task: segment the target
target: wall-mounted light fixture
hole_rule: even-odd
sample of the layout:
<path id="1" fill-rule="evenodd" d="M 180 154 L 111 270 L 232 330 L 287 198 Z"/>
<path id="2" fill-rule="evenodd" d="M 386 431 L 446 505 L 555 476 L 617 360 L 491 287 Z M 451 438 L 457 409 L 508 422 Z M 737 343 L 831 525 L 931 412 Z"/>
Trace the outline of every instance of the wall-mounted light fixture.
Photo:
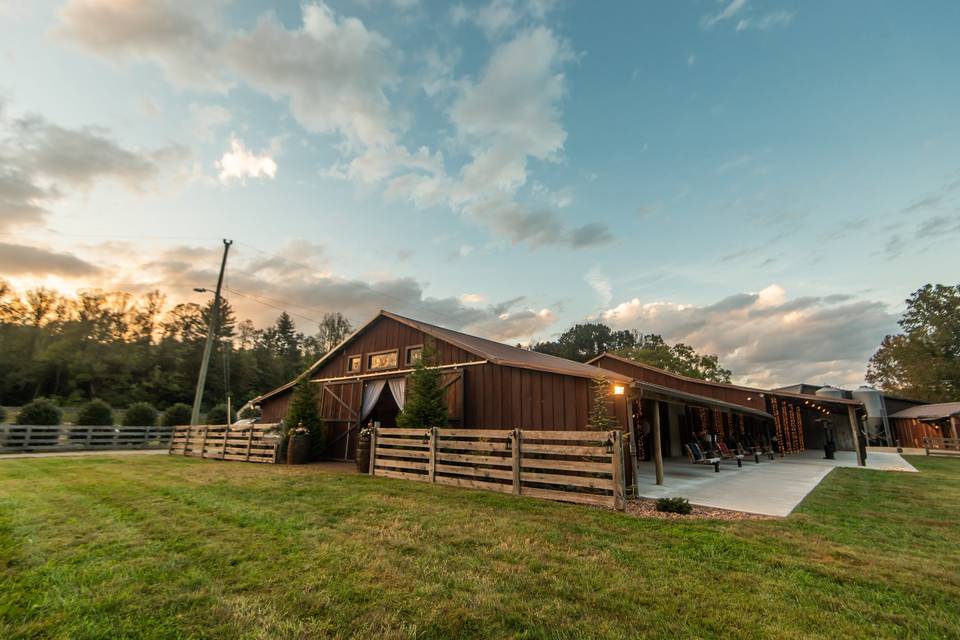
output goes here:
<path id="1" fill-rule="evenodd" d="M 625 387 L 621 385 L 614 385 L 613 390 L 614 395 L 624 395 L 625 391 Z"/>

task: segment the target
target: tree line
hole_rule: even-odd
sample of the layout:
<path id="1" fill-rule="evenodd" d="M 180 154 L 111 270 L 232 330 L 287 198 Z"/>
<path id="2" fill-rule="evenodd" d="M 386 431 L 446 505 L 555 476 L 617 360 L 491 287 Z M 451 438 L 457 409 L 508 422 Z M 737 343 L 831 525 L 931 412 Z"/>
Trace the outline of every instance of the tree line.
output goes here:
<path id="1" fill-rule="evenodd" d="M 156 290 L 139 296 L 124 292 L 92 290 L 65 295 L 43 287 L 20 292 L 0 280 L 0 405 L 21 405 L 43 396 L 63 405 L 78 405 L 97 397 L 118 409 L 142 401 L 162 410 L 178 403 L 191 404 L 213 304 L 181 303 L 169 307 L 164 295 Z M 270 327 L 258 328 L 248 319 L 238 322 L 229 301 L 224 299 L 203 400 L 204 410 L 223 403 L 230 392 L 235 407 L 257 395 L 289 381 L 352 332 L 351 324 L 339 313 L 327 313 L 318 327 L 310 335 L 299 331 L 290 315 L 284 311 Z"/>

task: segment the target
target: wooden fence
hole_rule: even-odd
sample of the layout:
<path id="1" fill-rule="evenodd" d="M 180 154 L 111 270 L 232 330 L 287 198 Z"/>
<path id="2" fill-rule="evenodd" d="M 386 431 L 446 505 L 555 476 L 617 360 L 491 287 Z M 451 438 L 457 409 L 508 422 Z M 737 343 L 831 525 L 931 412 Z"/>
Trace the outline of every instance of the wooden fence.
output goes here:
<path id="1" fill-rule="evenodd" d="M 935 455 L 960 455 L 960 438 L 939 438 L 925 437 L 923 441 L 926 456 Z"/>
<path id="2" fill-rule="evenodd" d="M 256 424 L 237 426 L 215 425 L 177 426 L 170 441 L 169 454 L 180 455 L 213 459 L 266 463 L 275 463 L 280 436 L 277 432 L 278 424 Z"/>
<path id="3" fill-rule="evenodd" d="M 621 432 L 452 429 L 377 428 L 371 436 L 370 474 L 378 476 L 407 479 L 563 501 L 582 503 L 624 509 L 623 437 Z"/>
<path id="4" fill-rule="evenodd" d="M 120 426 L 78 426 L 62 425 L 54 426 L 32 425 L 0 425 L 0 453 L 15 453 L 86 450 L 112 450 L 166 448 L 169 444 L 173 427 Z"/>

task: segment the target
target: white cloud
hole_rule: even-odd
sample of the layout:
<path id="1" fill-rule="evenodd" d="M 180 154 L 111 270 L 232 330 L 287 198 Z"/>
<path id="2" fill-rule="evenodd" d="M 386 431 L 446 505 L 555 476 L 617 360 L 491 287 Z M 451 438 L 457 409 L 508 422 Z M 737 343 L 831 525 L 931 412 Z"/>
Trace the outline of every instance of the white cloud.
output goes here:
<path id="1" fill-rule="evenodd" d="M 597 296 L 601 306 L 608 306 L 611 302 L 613 298 L 612 291 L 612 286 L 609 280 L 603 272 L 597 268 L 592 268 L 584 277 L 585 282 L 593 289 Z"/>
<path id="2" fill-rule="evenodd" d="M 37 116 L 10 117 L 0 108 L 0 228 L 40 224 L 47 213 L 46 207 L 76 191 L 85 191 L 104 181 L 118 182 L 130 190 L 139 191 L 154 182 L 170 167 L 181 165 L 188 156 L 187 150 L 176 145 L 151 151 L 123 147 L 114 140 L 110 132 L 102 127 L 88 126 L 74 129 L 62 127 Z"/>
<path id="3" fill-rule="evenodd" d="M 731 0 L 722 10 L 715 14 L 708 14 L 703 16 L 700 21 L 701 28 L 706 29 L 710 29 L 720 22 L 730 19 L 743 11 L 747 4 L 747 0 Z"/>
<path id="4" fill-rule="evenodd" d="M 776 11 L 754 18 L 744 18 L 738 21 L 736 31 L 743 31 L 749 29 L 754 29 L 766 31 L 778 27 L 784 27 L 789 25 L 793 20 L 795 13 L 786 11 Z"/>
<path id="5" fill-rule="evenodd" d="M 118 2 L 114 0 L 70 0 L 59 11 L 59 24 L 54 30 L 55 35 L 106 58 L 151 61 L 159 65 L 168 79 L 176 86 L 225 92 L 232 84 L 224 76 L 216 55 L 223 35 L 207 27 L 219 22 L 221 9 L 226 0 L 192 3 L 184 3 L 177 0 L 155 0 L 151 2 Z"/>
<path id="6" fill-rule="evenodd" d="M 460 299 L 463 303 L 468 304 L 476 304 L 483 303 L 486 299 L 486 297 L 480 294 L 472 293 L 464 293 L 466 294 L 461 294 Z"/>
<path id="7" fill-rule="evenodd" d="M 429 54 L 421 85 L 428 94 L 452 100 L 448 115 L 456 131 L 456 139 L 468 160 L 456 170 L 447 168 L 443 154 L 423 146 L 414 151 L 397 141 L 406 128 L 408 115 L 395 113 L 387 94 L 399 83 L 393 64 L 399 57 L 384 37 L 356 18 L 340 16 L 322 1 L 302 6 L 302 26 L 288 29 L 274 14 L 264 14 L 250 31 L 224 29 L 223 1 L 211 3 L 195 13 L 172 1 L 115 3 L 104 0 L 70 0 L 60 13 L 58 35 L 92 52 L 119 60 L 149 60 L 159 64 L 173 84 L 219 92 L 241 82 L 286 104 L 299 124 L 310 132 L 339 135 L 340 160 L 323 175 L 350 180 L 366 188 L 380 188 L 387 200 L 411 202 L 419 208 L 443 206 L 515 241 L 533 245 L 562 244 L 576 248 L 603 244 L 612 238 L 605 225 L 595 222 L 571 226 L 552 210 L 539 210 L 516 200 L 517 191 L 528 183 L 530 160 L 559 161 L 567 134 L 562 124 L 561 103 L 567 92 L 563 65 L 575 58 L 566 43 L 550 29 L 539 24 L 554 4 L 548 0 L 495 1 L 475 11 L 454 8 L 452 18 L 473 21 L 509 39 L 497 45 L 478 79 L 453 77 L 457 52 Z M 273 158 L 234 148 L 220 160 L 221 180 L 273 175 L 276 169 Z M 198 109 L 196 128 L 201 137 L 228 121 L 225 112 Z M 568 189 L 553 190 L 547 204 L 560 209 L 573 201 Z M 507 15 L 517 16 L 520 22 L 509 22 Z"/>
<path id="8" fill-rule="evenodd" d="M 216 165 L 219 170 L 219 179 L 223 184 L 227 184 L 234 180 L 244 182 L 246 178 L 274 178 L 277 170 L 277 164 L 267 151 L 257 154 L 247 149 L 242 141 L 236 138 L 230 138 L 230 149 L 224 153 Z"/>
<path id="9" fill-rule="evenodd" d="M 273 16 L 263 16 L 251 32 L 237 34 L 227 41 L 222 52 L 222 61 L 249 85 L 277 99 L 288 98 L 291 111 L 301 125 L 309 131 L 321 133 L 340 133 L 350 145 L 374 146 L 391 144 L 393 139 L 390 105 L 384 93 L 385 87 L 395 81 L 388 64 L 388 40 L 374 31 L 369 31 L 359 19 L 339 16 L 323 2 L 303 6 L 303 27 L 289 31 Z"/>
<path id="10" fill-rule="evenodd" d="M 216 131 L 228 124 L 233 119 L 230 111 L 222 106 L 213 104 L 203 105 L 194 103 L 189 106 L 191 132 L 195 138 L 204 141 L 212 140 Z"/>
<path id="11" fill-rule="evenodd" d="M 696 60 L 696 56 L 693 52 L 688 55 L 687 61 L 687 65 L 692 67 L 695 64 Z"/>
<path id="12" fill-rule="evenodd" d="M 669 342 L 683 341 L 700 351 L 719 355 L 722 364 L 733 370 L 738 381 L 761 386 L 773 386 L 804 381 L 849 385 L 862 383 L 867 361 L 885 335 L 896 328 L 896 316 L 888 312 L 885 304 L 874 301 L 857 301 L 846 295 L 789 299 L 782 286 L 772 285 L 757 293 L 732 295 L 708 306 L 662 301 L 645 302 L 637 298 L 613 306 L 600 314 L 599 318 L 617 328 L 634 328 L 644 332 L 661 333 Z"/>
<path id="13" fill-rule="evenodd" d="M 551 0 L 492 0 L 478 8 L 469 8 L 461 4 L 455 5 L 451 10 L 450 14 L 452 22 L 456 25 L 469 22 L 475 25 L 490 39 L 494 39 L 517 28 L 521 28 L 531 21 L 542 21 L 553 8 L 555 2 Z"/>

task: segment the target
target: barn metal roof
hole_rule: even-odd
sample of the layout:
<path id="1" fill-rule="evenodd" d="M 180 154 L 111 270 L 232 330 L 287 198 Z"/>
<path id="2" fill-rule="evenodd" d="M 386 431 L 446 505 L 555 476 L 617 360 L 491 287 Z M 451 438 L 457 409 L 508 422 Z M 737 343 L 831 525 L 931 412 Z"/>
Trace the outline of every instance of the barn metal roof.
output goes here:
<path id="1" fill-rule="evenodd" d="M 609 380 L 630 384 L 632 378 L 618 373 L 582 363 L 509 345 L 405 317 L 381 309 L 374 317 L 359 328 L 293 380 L 250 401 L 256 404 L 267 398 L 293 387 L 354 340 L 368 327 L 379 318 L 385 317 L 407 325 L 435 338 L 454 345 L 494 364 L 587 378 L 594 378 L 598 376 L 598 371 Z"/>
<path id="2" fill-rule="evenodd" d="M 930 404 L 911 407 L 890 415 L 889 418 L 905 419 L 932 420 L 948 418 L 954 416 L 960 416 L 960 402 Z"/>

